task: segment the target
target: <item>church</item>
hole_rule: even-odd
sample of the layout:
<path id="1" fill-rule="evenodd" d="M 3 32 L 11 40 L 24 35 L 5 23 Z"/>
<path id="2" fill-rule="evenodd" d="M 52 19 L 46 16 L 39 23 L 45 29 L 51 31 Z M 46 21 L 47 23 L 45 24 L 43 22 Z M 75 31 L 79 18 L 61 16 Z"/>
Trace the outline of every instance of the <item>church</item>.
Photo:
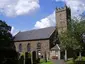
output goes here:
<path id="1" fill-rule="evenodd" d="M 52 27 L 49 27 L 40 29 L 36 29 L 28 31 L 20 32 L 15 35 L 14 41 L 16 49 L 16 51 L 20 53 L 21 55 L 22 53 L 25 54 L 25 52 L 32 53 L 34 53 L 31 55 L 35 55 L 37 59 L 39 57 L 45 59 L 46 56 L 47 60 L 52 59 L 53 56 L 55 56 L 58 58 L 56 59 L 61 59 L 61 50 L 59 46 L 60 41 L 59 40 L 58 36 L 62 31 L 66 31 L 67 29 L 69 19 L 71 19 L 71 12 L 70 8 L 69 8 L 66 6 L 62 7 L 64 8 L 56 8 L 56 13 L 55 11 L 56 18 L 55 16 L 56 22 L 56 26 Z"/>

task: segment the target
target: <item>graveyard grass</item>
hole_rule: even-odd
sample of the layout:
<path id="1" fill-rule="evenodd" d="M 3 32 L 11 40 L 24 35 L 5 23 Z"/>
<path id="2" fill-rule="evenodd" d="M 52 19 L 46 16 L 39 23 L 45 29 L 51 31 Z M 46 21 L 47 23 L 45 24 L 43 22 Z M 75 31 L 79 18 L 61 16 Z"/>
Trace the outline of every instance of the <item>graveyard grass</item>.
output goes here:
<path id="1" fill-rule="evenodd" d="M 40 64 L 54 64 L 50 61 L 45 62 L 42 58 L 40 61 Z"/>
<path id="2" fill-rule="evenodd" d="M 41 63 L 39 64 L 54 64 L 50 61 Z"/>
<path id="3" fill-rule="evenodd" d="M 73 59 L 66 61 L 66 64 L 74 64 Z M 85 57 L 83 55 L 82 57 L 82 61 L 85 61 Z M 79 59 L 79 55 L 78 58 L 74 61 L 78 61 Z"/>
<path id="4" fill-rule="evenodd" d="M 54 64 L 50 61 L 45 62 L 42 58 L 40 61 L 40 64 Z M 66 61 L 66 64 L 75 64 L 73 61 L 73 59 Z M 85 61 L 85 57 L 83 55 L 82 57 L 82 61 Z M 76 60 L 74 61 L 78 61 L 79 59 L 79 55 Z"/>

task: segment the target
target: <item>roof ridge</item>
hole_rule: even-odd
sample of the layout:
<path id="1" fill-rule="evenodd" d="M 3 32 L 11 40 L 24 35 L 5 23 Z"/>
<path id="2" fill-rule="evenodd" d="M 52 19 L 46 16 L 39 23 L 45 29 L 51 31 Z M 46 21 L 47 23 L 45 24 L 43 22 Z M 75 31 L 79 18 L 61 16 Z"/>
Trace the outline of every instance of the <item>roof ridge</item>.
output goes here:
<path id="1" fill-rule="evenodd" d="M 50 27 L 55 28 L 55 26 L 53 26 L 44 28 L 34 29 L 25 31 L 21 31 L 19 32 L 24 32 L 35 31 L 45 29 L 50 28 L 52 28 Z"/>

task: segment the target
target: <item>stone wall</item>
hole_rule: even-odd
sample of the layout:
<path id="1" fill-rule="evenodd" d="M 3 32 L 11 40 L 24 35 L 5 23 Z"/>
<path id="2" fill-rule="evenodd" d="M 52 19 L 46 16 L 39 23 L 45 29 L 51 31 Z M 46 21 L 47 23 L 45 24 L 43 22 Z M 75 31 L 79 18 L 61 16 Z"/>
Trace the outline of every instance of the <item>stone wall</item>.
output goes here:
<path id="1" fill-rule="evenodd" d="M 50 49 L 49 46 L 49 40 L 37 40 L 35 41 L 27 41 L 15 42 L 16 51 L 19 52 L 19 44 L 22 44 L 22 53 L 28 52 L 27 51 L 27 46 L 29 42 L 30 44 L 31 49 L 30 47 L 31 51 L 36 51 L 37 53 L 37 43 L 40 42 L 41 44 L 41 53 L 43 56 L 44 58 L 45 56 L 45 52 L 49 58 L 49 52 L 50 54 L 49 49 Z"/>

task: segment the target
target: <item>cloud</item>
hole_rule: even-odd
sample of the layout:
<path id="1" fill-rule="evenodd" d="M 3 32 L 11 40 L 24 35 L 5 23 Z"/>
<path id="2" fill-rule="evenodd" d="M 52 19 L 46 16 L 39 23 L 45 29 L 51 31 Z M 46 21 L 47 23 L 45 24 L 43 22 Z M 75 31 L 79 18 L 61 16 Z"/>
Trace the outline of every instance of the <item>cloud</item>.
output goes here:
<path id="1" fill-rule="evenodd" d="M 55 19 L 55 12 L 52 13 L 52 14 L 44 18 L 39 21 L 38 20 L 34 26 L 34 30 L 35 29 L 43 28 L 53 26 L 56 24 Z"/>
<path id="2" fill-rule="evenodd" d="M 66 3 L 67 6 L 71 8 L 71 12 L 72 18 L 77 17 L 79 19 L 80 19 L 82 14 L 85 10 L 85 2 L 84 4 L 85 0 L 56 0 L 56 2 L 61 1 L 65 3 Z M 39 21 L 37 21 L 34 27 L 35 28 L 43 28 L 53 26 L 55 26 L 56 23 L 55 18 L 55 13 L 54 12 L 48 16 L 44 18 Z"/>
<path id="3" fill-rule="evenodd" d="M 13 36 L 17 34 L 19 31 L 20 30 L 15 29 L 12 25 L 11 33 Z"/>
<path id="4" fill-rule="evenodd" d="M 10 16 L 16 16 L 21 15 L 28 14 L 35 11 L 36 10 L 40 7 L 39 2 L 39 0 L 0 0 L 0 12 L 5 15 L 8 16 L 12 17 Z"/>
<path id="5" fill-rule="evenodd" d="M 65 2 L 67 6 L 71 8 L 72 16 L 73 17 L 81 18 L 82 13 L 85 11 L 85 0 L 56 0 L 56 2 L 61 1 Z"/>

